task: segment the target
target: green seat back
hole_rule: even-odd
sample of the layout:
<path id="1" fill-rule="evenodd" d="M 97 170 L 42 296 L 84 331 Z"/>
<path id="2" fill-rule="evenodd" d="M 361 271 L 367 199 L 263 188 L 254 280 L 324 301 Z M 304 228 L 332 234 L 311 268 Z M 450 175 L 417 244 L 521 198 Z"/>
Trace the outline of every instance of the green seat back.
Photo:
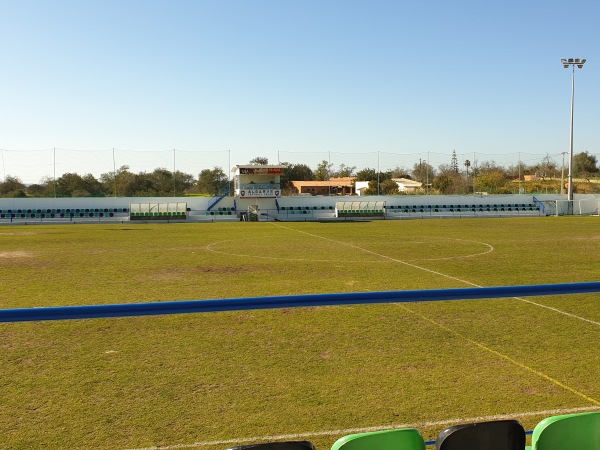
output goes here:
<path id="1" fill-rule="evenodd" d="M 411 428 L 388 430 L 347 435 L 337 440 L 333 445 L 331 450 L 425 450 L 425 443 L 423 438 L 418 430 Z"/>
<path id="2" fill-rule="evenodd" d="M 600 450 L 600 412 L 588 412 L 584 413 L 571 414 L 549 417 L 540 422 L 534 429 L 532 437 L 532 450 Z"/>

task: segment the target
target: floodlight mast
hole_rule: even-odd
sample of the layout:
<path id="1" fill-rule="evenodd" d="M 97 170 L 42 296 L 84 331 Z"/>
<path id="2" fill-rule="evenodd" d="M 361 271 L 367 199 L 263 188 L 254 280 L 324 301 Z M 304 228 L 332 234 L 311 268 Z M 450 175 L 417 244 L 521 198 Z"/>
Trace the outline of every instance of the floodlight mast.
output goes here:
<path id="1" fill-rule="evenodd" d="M 573 140 L 574 118 L 574 93 L 575 65 L 581 70 L 587 59 L 571 58 L 567 59 L 563 58 L 561 62 L 564 68 L 572 67 L 572 75 L 571 110 L 570 135 L 569 165 L 568 180 L 568 186 L 567 197 L 568 201 L 573 201 Z"/>

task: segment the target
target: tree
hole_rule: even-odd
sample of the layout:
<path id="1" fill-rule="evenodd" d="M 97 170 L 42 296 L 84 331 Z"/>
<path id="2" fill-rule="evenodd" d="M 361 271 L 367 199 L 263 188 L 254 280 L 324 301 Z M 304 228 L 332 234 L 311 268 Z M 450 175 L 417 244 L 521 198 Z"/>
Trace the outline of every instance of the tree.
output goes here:
<path id="1" fill-rule="evenodd" d="M 102 188 L 99 182 L 91 174 L 87 174 L 83 177 L 75 173 L 67 173 L 57 179 L 57 196 L 64 197 L 88 197 L 96 195 L 99 196 L 103 196 Z"/>
<path id="2" fill-rule="evenodd" d="M 217 195 L 227 188 L 229 184 L 228 179 L 221 167 L 216 166 L 212 169 L 205 169 L 200 172 L 196 186 L 198 192 L 202 194 Z"/>
<path id="3" fill-rule="evenodd" d="M 290 181 L 310 181 L 314 180 L 314 174 L 311 168 L 304 164 L 293 164 L 281 163 L 287 166 L 283 171 L 282 176 L 281 174 L 280 182 L 282 189 L 286 189 L 290 187 Z"/>
<path id="4" fill-rule="evenodd" d="M 364 194 L 368 196 L 371 195 L 377 195 L 379 194 L 378 189 L 378 184 L 376 179 L 374 180 L 370 180 L 368 186 L 365 190 Z"/>
<path id="5" fill-rule="evenodd" d="M 383 195 L 392 195 L 399 194 L 399 190 L 398 185 L 396 182 L 391 179 L 387 179 L 380 183 L 380 193 Z"/>
<path id="6" fill-rule="evenodd" d="M 258 156 L 254 158 L 248 163 L 255 165 L 268 165 L 268 159 L 269 158 L 265 157 Z"/>
<path id="7" fill-rule="evenodd" d="M 390 178 L 399 178 L 412 179 L 412 177 L 409 172 L 406 168 L 397 166 L 389 172 L 390 176 Z"/>
<path id="8" fill-rule="evenodd" d="M 26 195 L 24 191 L 26 187 L 21 180 L 17 177 L 11 176 L 10 175 L 5 178 L 3 182 L 0 182 L 0 197 L 22 197 Z"/>
<path id="9" fill-rule="evenodd" d="M 456 172 L 457 173 L 459 172 L 459 168 L 457 156 L 455 150 L 453 150 L 450 167 L 452 171 Z"/>
<path id="10" fill-rule="evenodd" d="M 435 177 L 435 171 L 431 165 L 424 161 L 420 161 L 419 163 L 415 163 L 412 170 L 412 179 L 413 179 L 422 183 L 432 182 Z"/>
<path id="11" fill-rule="evenodd" d="M 357 173 L 356 181 L 368 181 L 369 183 L 368 187 L 365 191 L 365 195 L 380 195 L 382 192 L 382 186 L 384 182 L 391 179 L 391 172 L 379 172 L 378 174 L 376 170 L 367 168 L 362 170 Z M 391 188 L 388 184 L 388 189 L 392 189 Z"/>
<path id="12" fill-rule="evenodd" d="M 130 172 L 128 165 L 123 165 L 115 172 L 104 173 L 100 176 L 100 180 L 106 192 L 116 196 L 123 196 L 127 197 L 136 195 L 135 186 L 136 175 Z"/>
<path id="13" fill-rule="evenodd" d="M 338 170 L 332 173 L 331 174 L 332 177 L 340 177 L 338 178 L 352 177 L 356 168 L 356 166 L 346 166 L 346 165 L 342 163 L 340 165 Z"/>
<path id="14" fill-rule="evenodd" d="M 154 177 L 150 174 L 146 172 L 141 172 L 134 175 L 131 185 L 128 187 L 132 190 L 131 196 L 151 197 L 159 195 L 158 194 L 155 183 Z"/>
<path id="15" fill-rule="evenodd" d="M 190 174 L 184 173 L 180 171 L 176 171 L 174 176 L 175 180 L 175 188 L 176 186 L 175 192 L 177 196 L 181 196 L 193 189 L 195 182 L 194 176 Z"/>
<path id="16" fill-rule="evenodd" d="M 53 197 L 55 192 L 55 181 L 49 177 L 45 177 L 40 180 L 40 183 L 36 184 L 32 184 L 27 187 L 27 195 L 34 197 Z"/>
<path id="17" fill-rule="evenodd" d="M 534 166 L 533 169 L 537 176 L 543 180 L 550 177 L 556 177 L 557 167 L 556 163 L 551 159 L 550 155 L 547 154 L 538 165 Z"/>
<path id="18" fill-rule="evenodd" d="M 443 164 L 438 167 L 439 173 L 433 180 L 432 185 L 440 194 L 445 194 L 449 195 L 456 194 L 462 194 L 466 190 L 466 186 L 464 180 L 452 165 Z"/>
<path id="19" fill-rule="evenodd" d="M 368 168 L 367 168 L 360 170 L 356 175 L 356 181 L 377 181 L 377 171 L 374 169 Z"/>
<path id="20" fill-rule="evenodd" d="M 317 165 L 317 168 L 314 173 L 315 177 L 315 180 L 320 181 L 325 181 L 330 179 L 331 177 L 331 169 L 333 165 L 324 159 L 320 164 Z"/>
<path id="21" fill-rule="evenodd" d="M 508 181 L 509 181 L 503 171 L 488 171 L 483 173 L 476 177 L 474 183 L 477 191 L 482 192 L 486 192 L 494 194 L 501 193 L 507 193 L 505 188 Z"/>
<path id="22" fill-rule="evenodd" d="M 579 153 L 573 156 L 573 174 L 578 177 L 582 177 L 589 181 L 591 177 L 599 173 L 600 170 L 597 165 L 597 160 L 596 156 L 590 155 L 587 151 L 585 152 Z"/>
<path id="23" fill-rule="evenodd" d="M 164 168 L 157 168 L 149 176 L 152 183 L 152 190 L 155 191 L 157 196 L 181 196 L 194 185 L 194 179 L 192 175 L 183 173 L 179 170 L 174 173 Z"/>
<path id="24" fill-rule="evenodd" d="M 149 174 L 148 175 L 148 179 L 150 184 L 149 189 L 154 192 L 156 196 L 171 196 L 175 194 L 174 189 L 174 178 L 172 172 L 164 168 L 158 168 Z"/>
<path id="25" fill-rule="evenodd" d="M 101 182 L 97 179 L 91 174 L 87 174 L 82 177 L 83 185 L 85 186 L 85 190 L 93 197 L 102 197 L 106 195 L 108 191 L 105 190 Z"/>
<path id="26" fill-rule="evenodd" d="M 507 176 L 513 179 L 522 179 L 524 175 L 529 175 L 533 173 L 533 167 L 527 166 L 524 162 L 520 161 L 518 164 L 509 166 L 505 172 Z M 473 175 L 477 175 L 474 172 Z"/>
<path id="27" fill-rule="evenodd" d="M 479 163 L 477 169 L 476 168 L 477 173 L 494 172 L 501 172 L 505 174 L 506 174 L 506 172 L 504 168 L 496 163 L 492 160 L 493 161 L 485 161 L 481 163 Z"/>

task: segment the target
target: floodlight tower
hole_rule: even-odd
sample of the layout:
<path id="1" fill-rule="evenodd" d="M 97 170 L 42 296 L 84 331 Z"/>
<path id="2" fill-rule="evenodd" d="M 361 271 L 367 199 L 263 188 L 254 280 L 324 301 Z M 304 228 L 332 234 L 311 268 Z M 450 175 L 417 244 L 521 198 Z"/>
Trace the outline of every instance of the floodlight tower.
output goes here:
<path id="1" fill-rule="evenodd" d="M 568 191 L 567 196 L 569 201 L 573 201 L 573 135 L 574 113 L 574 93 L 575 65 L 581 70 L 587 59 L 572 58 L 566 59 L 562 58 L 561 62 L 564 68 L 572 67 L 572 85 L 571 108 L 570 138 L 569 164 L 568 181 Z"/>

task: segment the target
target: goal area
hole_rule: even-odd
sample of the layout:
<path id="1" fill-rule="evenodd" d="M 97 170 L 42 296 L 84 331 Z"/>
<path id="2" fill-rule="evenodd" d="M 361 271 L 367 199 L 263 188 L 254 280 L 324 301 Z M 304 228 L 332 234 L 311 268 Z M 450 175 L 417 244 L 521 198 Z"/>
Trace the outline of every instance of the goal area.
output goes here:
<path id="1" fill-rule="evenodd" d="M 600 200 L 596 199 L 574 200 L 560 200 L 546 201 L 542 202 L 544 205 L 544 212 L 548 215 L 579 215 L 598 216 L 600 209 Z"/>

